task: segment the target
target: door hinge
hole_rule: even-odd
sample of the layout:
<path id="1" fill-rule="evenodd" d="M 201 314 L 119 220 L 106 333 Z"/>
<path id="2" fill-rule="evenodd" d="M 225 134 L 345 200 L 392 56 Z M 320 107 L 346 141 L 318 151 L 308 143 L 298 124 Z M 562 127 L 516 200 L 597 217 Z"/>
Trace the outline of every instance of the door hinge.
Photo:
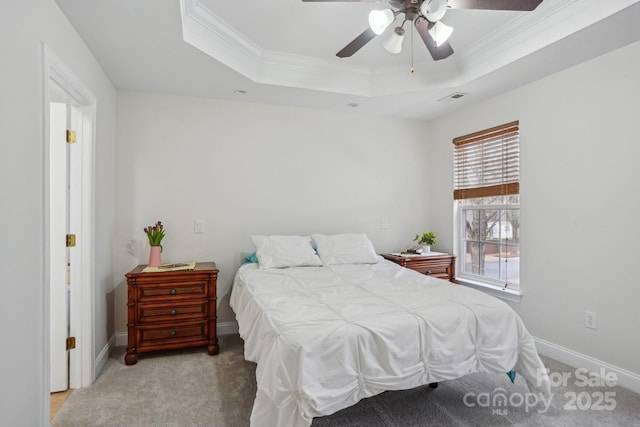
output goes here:
<path id="1" fill-rule="evenodd" d="M 76 348 L 76 338 L 74 337 L 67 337 L 66 342 L 66 350 L 71 350 Z"/>
<path id="2" fill-rule="evenodd" d="M 76 243 L 76 235 L 74 234 L 67 234 L 66 237 L 66 247 L 75 247 Z"/>
<path id="3" fill-rule="evenodd" d="M 67 130 L 66 133 L 66 142 L 69 143 L 75 143 L 76 141 L 76 131 L 72 130 Z"/>

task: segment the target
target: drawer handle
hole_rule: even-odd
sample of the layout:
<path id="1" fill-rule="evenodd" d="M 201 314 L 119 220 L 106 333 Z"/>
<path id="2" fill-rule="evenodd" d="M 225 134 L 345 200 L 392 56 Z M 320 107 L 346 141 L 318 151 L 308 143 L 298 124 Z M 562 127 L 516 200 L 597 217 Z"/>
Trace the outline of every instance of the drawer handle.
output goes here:
<path id="1" fill-rule="evenodd" d="M 171 295 L 175 295 L 176 293 L 176 289 L 171 289 L 170 292 Z"/>
<path id="2" fill-rule="evenodd" d="M 170 332 L 170 336 L 172 336 L 172 337 L 176 335 L 176 331 L 175 330 L 171 330 Z"/>
<path id="3" fill-rule="evenodd" d="M 427 275 L 431 275 L 432 273 L 432 271 L 431 270 L 427 270 L 425 274 Z"/>
<path id="4" fill-rule="evenodd" d="M 170 314 L 172 315 L 176 315 L 177 313 L 176 309 L 171 309 Z"/>

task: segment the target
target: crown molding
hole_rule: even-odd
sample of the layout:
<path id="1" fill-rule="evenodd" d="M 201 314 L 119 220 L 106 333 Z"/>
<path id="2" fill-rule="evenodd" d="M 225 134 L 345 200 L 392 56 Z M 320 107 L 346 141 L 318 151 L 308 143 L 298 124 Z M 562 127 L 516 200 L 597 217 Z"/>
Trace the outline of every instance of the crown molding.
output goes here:
<path id="1" fill-rule="evenodd" d="M 183 40 L 239 73 L 252 80 L 257 81 L 258 75 L 258 69 L 257 64 L 262 52 L 257 44 L 243 36 L 232 27 L 212 13 L 197 0 L 180 0 Z"/>
<path id="2" fill-rule="evenodd" d="M 637 2 L 637 0 L 613 0 L 604 2 L 600 0 L 545 0 L 539 7 L 536 14 L 523 14 L 497 29 L 474 43 L 458 54 L 457 60 L 460 66 L 460 78 L 466 82 L 480 77 L 507 65 L 531 54 L 595 23 Z"/>
<path id="3" fill-rule="evenodd" d="M 183 40 L 247 78 L 257 83 L 369 97 L 392 95 L 431 89 L 454 88 L 488 74 L 520 59 L 633 4 L 638 0 L 546 0 L 538 7 L 535 14 L 522 14 L 483 37 L 445 61 L 426 61 L 415 65 L 416 72 L 410 74 L 406 64 L 372 68 L 316 58 L 266 50 L 239 32 L 204 6 L 200 0 L 180 0 L 182 22 Z"/>
<path id="4" fill-rule="evenodd" d="M 372 70 L 367 67 L 357 67 L 333 63 L 320 59 L 271 51 L 263 51 L 257 62 L 259 73 L 257 82 L 261 83 L 339 93 L 363 96 L 372 96 Z"/>

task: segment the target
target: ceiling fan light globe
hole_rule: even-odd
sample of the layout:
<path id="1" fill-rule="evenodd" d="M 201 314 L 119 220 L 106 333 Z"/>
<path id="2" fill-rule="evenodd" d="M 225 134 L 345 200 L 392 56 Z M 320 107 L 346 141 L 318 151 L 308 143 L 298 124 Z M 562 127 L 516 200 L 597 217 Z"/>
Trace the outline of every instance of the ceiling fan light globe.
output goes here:
<path id="1" fill-rule="evenodd" d="M 425 0 L 420 7 L 421 14 L 426 17 L 428 21 L 434 23 L 440 21 L 444 16 L 447 10 L 447 0 Z"/>
<path id="2" fill-rule="evenodd" d="M 405 32 L 403 28 L 398 27 L 392 32 L 390 32 L 388 36 L 383 43 L 383 46 L 388 52 L 396 54 L 400 53 L 402 50 L 402 45 L 404 37 Z"/>
<path id="3" fill-rule="evenodd" d="M 374 10 L 369 13 L 369 25 L 371 29 L 374 33 L 378 35 L 383 33 L 386 28 L 392 23 L 395 17 L 394 12 L 390 9 L 384 9 L 382 10 Z"/>
<path id="4" fill-rule="evenodd" d="M 436 47 L 441 45 L 445 43 L 449 38 L 453 32 L 453 28 L 439 21 L 434 24 L 428 31 L 435 43 Z"/>

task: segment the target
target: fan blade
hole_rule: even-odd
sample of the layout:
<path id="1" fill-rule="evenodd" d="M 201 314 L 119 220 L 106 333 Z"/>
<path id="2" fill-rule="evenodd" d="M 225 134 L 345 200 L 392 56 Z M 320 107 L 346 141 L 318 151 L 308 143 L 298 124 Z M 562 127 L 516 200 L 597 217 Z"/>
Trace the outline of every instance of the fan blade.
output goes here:
<path id="1" fill-rule="evenodd" d="M 531 11 L 535 9 L 543 0 L 448 0 L 448 7 L 454 9 L 474 9 L 497 10 Z"/>
<path id="2" fill-rule="evenodd" d="M 435 41 L 428 32 L 430 23 L 424 17 L 420 17 L 415 20 L 415 26 L 431 55 L 433 59 L 437 61 L 448 57 L 454 53 L 453 49 L 448 42 L 444 43 L 437 47 Z"/>
<path id="3" fill-rule="evenodd" d="M 376 36 L 376 34 L 369 28 L 368 28 L 348 44 L 341 50 L 335 55 L 341 58 L 350 57 Z"/>

